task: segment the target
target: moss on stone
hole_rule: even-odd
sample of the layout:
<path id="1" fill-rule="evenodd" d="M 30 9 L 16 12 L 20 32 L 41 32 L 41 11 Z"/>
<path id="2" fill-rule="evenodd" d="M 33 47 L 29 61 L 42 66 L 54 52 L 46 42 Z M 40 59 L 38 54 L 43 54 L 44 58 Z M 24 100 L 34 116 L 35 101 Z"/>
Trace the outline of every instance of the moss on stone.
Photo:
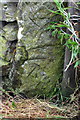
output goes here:
<path id="1" fill-rule="evenodd" d="M 6 39 L 0 36 L 0 57 L 4 59 L 5 53 L 7 49 L 6 44 Z"/>
<path id="2" fill-rule="evenodd" d="M 49 97 L 52 93 L 55 86 L 58 80 L 61 79 L 62 72 L 63 58 L 63 48 L 61 44 L 59 39 L 53 37 L 52 39 L 50 31 L 47 31 L 45 30 L 47 26 L 50 21 L 49 15 L 49 11 L 47 9 L 51 7 L 52 9 L 52 4 L 50 3 L 46 3 L 42 4 L 38 3 L 31 3 L 27 4 L 21 3 L 22 4 L 22 8 L 19 10 L 18 8 L 18 14 L 20 11 L 21 14 L 17 16 L 18 18 L 19 24 L 18 28 L 23 27 L 23 31 L 21 33 L 23 37 L 22 38 L 18 40 L 16 47 L 16 51 L 14 59 L 15 63 L 16 63 L 15 66 L 16 71 L 14 79 L 18 80 L 20 81 L 18 86 L 20 87 L 20 91 L 23 91 L 28 97 L 32 97 L 36 95 L 44 96 Z M 16 34 L 18 33 L 14 33 L 15 28 L 14 26 L 16 25 L 9 24 L 4 27 L 4 32 L 5 30 L 4 36 L 6 37 L 7 41 L 12 41 L 14 37 L 16 40 Z M 9 29 L 9 25 L 10 27 L 12 29 Z M 33 12 L 30 11 L 33 10 Z M 10 36 L 7 35 L 11 34 L 10 35 Z M 54 5 L 53 7 L 55 7 Z M 27 9 L 27 13 L 26 11 Z M 17 31 L 17 28 L 16 29 Z"/>

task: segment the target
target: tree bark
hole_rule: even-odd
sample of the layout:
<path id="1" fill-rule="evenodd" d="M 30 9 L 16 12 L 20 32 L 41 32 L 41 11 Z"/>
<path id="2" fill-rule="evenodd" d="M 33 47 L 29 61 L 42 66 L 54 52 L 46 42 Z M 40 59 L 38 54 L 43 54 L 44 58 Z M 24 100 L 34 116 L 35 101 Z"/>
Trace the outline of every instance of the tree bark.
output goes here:
<path id="1" fill-rule="evenodd" d="M 61 86 L 62 88 L 62 92 L 63 96 L 68 96 L 73 93 L 76 86 L 75 77 L 75 72 L 74 65 L 71 65 L 66 72 L 64 71 L 63 74 L 63 78 Z M 66 67 L 69 63 L 71 56 L 71 54 L 68 48 L 66 46 L 65 51 L 64 64 L 64 70 L 66 68 Z M 72 7 L 74 8 L 71 8 L 67 11 L 72 15 L 76 13 L 76 9 L 74 7 L 76 7 L 74 3 L 70 2 L 68 2 L 68 7 Z"/>

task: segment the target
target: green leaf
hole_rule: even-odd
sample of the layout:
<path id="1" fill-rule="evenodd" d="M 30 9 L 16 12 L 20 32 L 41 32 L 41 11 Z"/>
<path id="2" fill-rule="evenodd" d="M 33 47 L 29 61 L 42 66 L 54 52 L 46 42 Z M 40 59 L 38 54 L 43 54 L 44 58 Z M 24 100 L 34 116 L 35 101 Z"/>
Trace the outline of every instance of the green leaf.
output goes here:
<path id="1" fill-rule="evenodd" d="M 79 60 L 75 63 L 74 68 L 75 68 L 80 65 L 80 60 Z"/>
<path id="2" fill-rule="evenodd" d="M 71 15 L 69 14 L 71 13 L 67 13 L 68 15 L 68 19 L 69 19 Z"/>
<path id="3" fill-rule="evenodd" d="M 58 14 L 59 14 L 59 10 L 55 11 L 54 11 L 50 9 L 47 10 L 53 13 Z"/>
<path id="4" fill-rule="evenodd" d="M 55 29 L 55 25 L 51 25 L 47 27 L 47 30 L 54 29 Z"/>
<path id="5" fill-rule="evenodd" d="M 76 3 L 79 5 L 80 5 L 80 2 Z"/>
<path id="6" fill-rule="evenodd" d="M 56 5 L 57 9 L 56 11 L 50 10 L 49 8 L 49 11 L 53 13 L 53 16 L 57 14 L 60 16 L 61 16 L 62 20 L 63 21 L 57 21 L 57 20 L 50 23 L 53 24 L 49 26 L 48 29 L 52 29 L 55 31 L 52 32 L 52 36 L 55 36 L 57 33 L 57 37 L 60 41 L 61 39 L 61 45 L 62 43 L 64 38 L 67 40 L 65 44 L 63 45 L 66 45 L 69 49 L 72 55 L 72 57 L 71 55 L 73 62 L 75 60 L 78 55 L 79 53 L 80 55 L 80 48 L 77 42 L 76 43 L 77 36 L 75 34 L 73 35 L 75 29 L 70 20 L 70 15 L 71 17 L 70 12 L 69 14 L 66 10 L 70 8 L 72 8 L 72 6 L 68 7 L 65 8 L 62 0 L 53 0 Z M 68 34 L 65 32 L 61 30 L 60 32 L 60 28 L 70 28 L 71 33 L 69 34 Z M 80 65 L 80 63 L 78 60 L 75 64 L 75 67 L 79 65 Z M 71 36 L 75 38 L 75 40 L 74 42 L 71 38 L 70 40 Z M 55 89 L 53 93 L 56 94 L 57 94 L 57 88 L 55 92 Z"/>
<path id="7" fill-rule="evenodd" d="M 72 8 L 74 7 L 65 7 L 67 8 L 62 8 L 65 10 Z"/>
<path id="8" fill-rule="evenodd" d="M 78 43 L 74 41 L 72 41 L 71 44 L 74 45 L 78 45 Z"/>
<path id="9" fill-rule="evenodd" d="M 59 23 L 57 21 L 53 21 L 49 23 L 55 24 Z"/>
<path id="10" fill-rule="evenodd" d="M 59 10 L 55 11 L 48 9 L 48 11 L 52 12 L 52 13 L 60 15 L 64 17 L 64 13 L 63 15 L 60 11 L 59 13 Z"/>
<path id="11" fill-rule="evenodd" d="M 52 36 L 55 36 L 57 33 L 57 29 L 52 32 Z"/>
<path id="12" fill-rule="evenodd" d="M 59 36 L 61 32 L 62 31 L 58 31 Z"/>
<path id="13" fill-rule="evenodd" d="M 16 105 L 14 101 L 12 101 L 12 107 L 15 108 L 16 108 Z"/>
<path id="14" fill-rule="evenodd" d="M 53 31 L 52 34 L 52 36 L 55 36 L 56 35 L 56 31 Z"/>
<path id="15" fill-rule="evenodd" d="M 68 34 L 66 34 L 64 35 L 65 39 L 67 39 L 71 36 Z"/>
<path id="16" fill-rule="evenodd" d="M 78 45 L 78 43 L 75 43 L 77 42 L 70 40 L 72 39 L 68 39 L 66 43 L 70 45 Z"/>
<path id="17" fill-rule="evenodd" d="M 56 27 L 69 27 L 69 26 L 62 24 L 57 24 Z"/>

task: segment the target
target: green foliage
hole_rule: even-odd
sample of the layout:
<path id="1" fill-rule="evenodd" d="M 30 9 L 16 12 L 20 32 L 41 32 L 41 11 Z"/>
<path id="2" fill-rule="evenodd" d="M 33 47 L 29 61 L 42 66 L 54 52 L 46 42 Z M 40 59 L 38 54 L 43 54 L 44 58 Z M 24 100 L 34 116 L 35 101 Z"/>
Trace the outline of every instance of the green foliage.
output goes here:
<path id="1" fill-rule="evenodd" d="M 15 108 L 17 107 L 14 101 L 12 101 L 12 107 Z"/>
<path id="2" fill-rule="evenodd" d="M 13 98 L 9 95 L 8 91 L 4 90 L 6 89 L 0 88 L 0 92 L 1 94 L 0 95 L 2 95 L 2 93 L 6 93 L 4 94 L 7 95 L 9 99 L 11 99 Z M 16 108 L 17 107 L 15 102 L 14 101 L 13 99 L 12 102 L 11 105 L 12 103 L 12 108 Z M 15 92 L 12 88 L 11 93 L 12 91 L 15 95 L 18 94 L 16 90 Z"/>
<path id="3" fill-rule="evenodd" d="M 80 53 L 80 45 L 79 40 L 80 40 L 75 32 L 74 26 L 73 25 L 70 20 L 70 15 L 71 17 L 70 12 L 69 14 L 66 10 L 70 8 L 73 8 L 71 7 L 67 7 L 65 8 L 62 1 L 58 0 L 54 0 L 55 4 L 56 4 L 57 10 L 55 11 L 49 9 L 50 12 L 55 15 L 59 15 L 62 19 L 62 21 L 57 21 L 59 20 L 53 21 L 52 20 L 51 25 L 48 26 L 47 30 L 51 30 L 52 32 L 52 36 L 56 36 L 56 34 L 58 38 L 61 42 L 62 45 L 64 39 L 65 41 L 65 46 L 67 46 L 71 52 L 71 57 L 70 61 L 65 70 L 66 71 L 69 67 L 71 65 L 74 63 L 75 63 L 74 67 L 76 67 L 80 66 L 80 61 L 78 57 L 78 56 Z M 66 28 L 69 32 L 67 34 L 66 30 Z"/>
<path id="4" fill-rule="evenodd" d="M 55 87 L 54 89 L 53 87 L 53 91 L 50 97 L 50 102 L 53 102 L 54 100 L 54 104 L 55 103 L 59 106 L 64 105 L 64 103 L 67 103 L 70 99 L 70 97 L 67 97 L 63 96 L 62 92 L 61 88 L 62 90 L 61 86 L 62 85 L 58 82 Z"/>
<path id="5" fill-rule="evenodd" d="M 75 64 L 74 66 L 75 68 L 80 65 L 80 60 L 78 60 Z"/>

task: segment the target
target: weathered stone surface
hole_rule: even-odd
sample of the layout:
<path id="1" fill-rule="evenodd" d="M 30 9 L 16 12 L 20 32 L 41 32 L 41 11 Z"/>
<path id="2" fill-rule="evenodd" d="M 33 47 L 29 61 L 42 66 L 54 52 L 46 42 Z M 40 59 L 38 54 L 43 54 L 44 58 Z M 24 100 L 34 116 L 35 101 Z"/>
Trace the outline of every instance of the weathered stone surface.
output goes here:
<path id="1" fill-rule="evenodd" d="M 17 33 L 18 29 L 17 27 L 18 27 L 16 23 L 14 21 L 13 23 L 9 23 L 9 24 L 3 26 L 2 24 L 3 27 L 0 28 L 0 49 L 1 47 L 0 52 L 0 59 L 1 57 L 0 61 L 0 65 L 5 65 L 9 63 L 7 62 L 11 62 L 13 58 L 14 54 L 14 50 L 16 46 L 15 47 L 17 37 Z"/>
<path id="2" fill-rule="evenodd" d="M 25 54 L 27 50 L 27 53 L 29 53 L 25 56 L 23 54 L 23 59 L 26 58 L 27 58 L 27 55 L 28 55 L 28 60 L 25 59 L 23 63 L 18 69 L 18 73 L 20 73 L 19 79 L 22 81 L 22 86 L 21 84 L 20 90 L 24 92 L 30 97 L 37 95 L 46 96 L 50 96 L 53 88 L 58 80 L 60 79 L 62 70 L 62 65 L 63 47 L 61 47 L 60 41 L 55 39 L 55 38 L 50 37 L 51 35 L 50 31 L 44 30 L 48 27 L 50 20 L 50 14 L 48 10 L 49 9 L 54 8 L 54 4 L 50 3 L 24 3 L 19 7 L 21 8 L 18 15 L 17 21 L 19 24 L 18 36 L 20 33 L 21 37 L 21 39 L 19 36 L 16 52 L 15 61 L 20 61 L 23 53 L 24 53 L 23 50 L 20 57 L 20 54 L 16 54 L 19 53 L 20 53 L 18 47 L 24 46 L 26 50 L 25 49 Z M 23 68 L 24 69 L 19 69 L 19 68 Z M 17 56 L 19 55 L 19 57 Z M 22 76 L 21 74 L 22 72 Z"/>
<path id="3" fill-rule="evenodd" d="M 4 2 L 0 3 L 0 14 L 1 12 L 0 16 L 0 20 L 10 22 L 11 20 L 11 22 L 16 20 L 16 16 L 17 8 L 17 3 L 13 2 Z"/>
<path id="4" fill-rule="evenodd" d="M 4 62 L 5 53 L 7 49 L 6 43 L 6 39 L 0 36 L 0 66 L 8 64 L 5 60 Z"/>
<path id="5" fill-rule="evenodd" d="M 10 23 L 6 25 L 3 27 L 4 32 L 3 36 L 5 37 L 7 41 L 12 41 L 17 39 L 17 36 L 18 28 L 16 23 Z"/>
<path id="6" fill-rule="evenodd" d="M 17 12 L 16 10 L 17 6 L 16 6 L 17 4 L 13 2 L 12 3 L 8 2 L 5 1 L 4 3 L 2 0 L 2 4 L 0 1 L 0 68 L 3 68 L 1 69 L 0 70 L 0 74 L 1 72 L 0 78 L 2 75 L 2 80 L 4 84 L 3 86 L 6 90 L 7 87 L 8 89 L 12 88 L 12 84 L 13 84 L 9 76 L 11 75 L 9 75 L 13 65 L 13 61 L 15 53 L 16 44 L 17 40 L 16 41 L 17 37 L 17 33 L 18 29 L 17 31 L 18 27 L 17 24 L 15 20 L 16 20 L 16 12 Z"/>
<path id="7" fill-rule="evenodd" d="M 36 95 L 44 96 L 49 97 L 52 93 L 54 87 L 57 82 L 61 77 L 63 60 L 62 61 L 63 53 L 63 47 L 61 47 L 60 41 L 56 39 L 57 38 L 51 36 L 51 32 L 45 29 L 48 27 L 48 26 L 52 18 L 49 17 L 51 17 L 50 15 L 51 13 L 47 10 L 50 9 L 55 9 L 55 7 L 53 3 L 47 2 L 23 2 L 18 5 L 18 9 L 16 12 L 12 9 L 14 5 L 14 9 L 15 9 L 16 5 L 15 3 L 7 3 L 5 6 L 5 8 L 7 12 L 8 12 L 9 17 L 4 14 L 3 15 L 3 20 L 8 20 L 6 21 L 11 22 L 3 26 L 3 29 L 0 30 L 0 32 L 3 37 L 1 37 L 3 43 L 4 40 L 3 46 L 4 49 L 1 52 L 0 57 L 1 57 L 10 64 L 10 68 L 7 76 L 9 77 L 5 78 L 5 73 L 4 75 L 5 81 L 11 81 L 12 84 L 14 89 L 18 87 L 20 87 L 20 91 L 24 92 L 28 97 L 32 97 Z M 17 22 L 13 22 L 16 18 Z M 5 54 L 3 56 L 3 53 L 7 53 Z M 12 10 L 11 11 L 7 11 L 8 10 Z M 7 4 L 7 8 L 6 6 Z M 18 27 L 17 25 L 18 23 Z"/>

